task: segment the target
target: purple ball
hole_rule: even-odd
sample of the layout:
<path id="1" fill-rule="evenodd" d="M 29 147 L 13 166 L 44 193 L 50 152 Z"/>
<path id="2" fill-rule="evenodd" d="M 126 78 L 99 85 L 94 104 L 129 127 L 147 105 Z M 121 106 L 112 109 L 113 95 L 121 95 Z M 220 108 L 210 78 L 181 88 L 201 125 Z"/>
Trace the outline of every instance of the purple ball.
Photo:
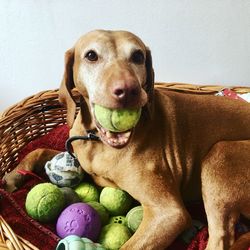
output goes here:
<path id="1" fill-rule="evenodd" d="M 88 238 L 93 241 L 97 240 L 100 232 L 101 226 L 101 221 L 99 216 L 95 209 L 94 209 L 89 205 L 85 203 L 79 202 L 81 203 L 75 203 L 65 208 L 60 215 L 57 221 L 56 227 L 57 233 L 59 237 L 63 238 L 69 235 L 76 235 L 80 237 L 84 237 Z"/>

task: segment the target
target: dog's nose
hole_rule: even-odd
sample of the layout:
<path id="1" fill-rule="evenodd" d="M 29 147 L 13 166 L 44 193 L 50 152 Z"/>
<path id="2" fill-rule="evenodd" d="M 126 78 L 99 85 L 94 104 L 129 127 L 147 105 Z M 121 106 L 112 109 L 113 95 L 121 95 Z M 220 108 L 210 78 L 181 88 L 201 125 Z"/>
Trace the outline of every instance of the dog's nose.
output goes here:
<path id="1" fill-rule="evenodd" d="M 122 99 L 125 95 L 125 91 L 126 93 L 125 89 L 121 88 L 116 88 L 114 91 L 115 98 L 116 96 L 118 99 Z"/>
<path id="2" fill-rule="evenodd" d="M 138 97 L 140 93 L 140 87 L 136 85 L 130 86 L 125 84 L 124 86 L 116 86 L 113 90 L 113 96 L 119 101 L 129 101 L 134 99 Z"/>

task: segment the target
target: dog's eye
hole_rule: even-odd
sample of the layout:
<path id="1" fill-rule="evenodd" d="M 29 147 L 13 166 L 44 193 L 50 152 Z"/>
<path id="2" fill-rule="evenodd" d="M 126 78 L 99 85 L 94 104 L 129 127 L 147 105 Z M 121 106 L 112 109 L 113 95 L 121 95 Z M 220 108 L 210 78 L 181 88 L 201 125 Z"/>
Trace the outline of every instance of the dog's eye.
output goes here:
<path id="1" fill-rule="evenodd" d="M 96 52 L 92 50 L 88 51 L 85 55 L 85 58 L 90 61 L 93 62 L 98 60 L 98 56 Z"/>
<path id="2" fill-rule="evenodd" d="M 133 52 L 131 56 L 131 61 L 136 64 L 143 64 L 144 62 L 144 55 L 142 51 L 141 50 L 137 50 Z"/>

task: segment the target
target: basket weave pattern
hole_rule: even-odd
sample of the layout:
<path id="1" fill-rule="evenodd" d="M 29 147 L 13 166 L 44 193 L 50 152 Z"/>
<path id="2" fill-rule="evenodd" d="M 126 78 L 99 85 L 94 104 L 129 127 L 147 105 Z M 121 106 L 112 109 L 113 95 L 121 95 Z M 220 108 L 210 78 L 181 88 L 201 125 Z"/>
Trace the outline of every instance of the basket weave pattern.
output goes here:
<path id="1" fill-rule="evenodd" d="M 2 177 L 6 171 L 10 171 L 18 164 L 18 152 L 31 141 L 47 133 L 59 124 L 66 124 L 66 109 L 59 104 L 58 95 L 58 90 L 52 90 L 50 91 L 44 91 L 23 100 L 2 113 L 0 120 L 0 136 L 1 140 L 0 149 L 0 177 Z M 73 96 L 77 99 L 77 94 L 75 91 Z"/>
<path id="2" fill-rule="evenodd" d="M 19 236 L 15 234 L 8 224 L 1 215 L 0 218 L 0 249 L 3 250 L 7 249 L 24 250 L 39 250 L 39 249 L 26 240 Z"/>

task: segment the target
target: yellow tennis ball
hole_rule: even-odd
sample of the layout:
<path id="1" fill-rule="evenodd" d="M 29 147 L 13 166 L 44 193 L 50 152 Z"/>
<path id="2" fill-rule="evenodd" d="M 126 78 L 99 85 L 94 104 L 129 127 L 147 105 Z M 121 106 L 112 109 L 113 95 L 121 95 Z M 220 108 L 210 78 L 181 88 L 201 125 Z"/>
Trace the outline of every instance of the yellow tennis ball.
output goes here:
<path id="1" fill-rule="evenodd" d="M 126 218 L 128 228 L 133 232 L 135 232 L 138 228 L 142 221 L 143 217 L 143 207 L 141 206 L 137 206 L 133 208 L 127 213 Z"/>
<path id="2" fill-rule="evenodd" d="M 50 183 L 42 183 L 33 187 L 29 192 L 26 198 L 25 207 L 27 212 L 32 218 L 41 222 L 49 222 L 54 220 L 59 214 L 64 207 L 65 202 L 63 193 L 61 191 L 57 186 Z"/>
<path id="3" fill-rule="evenodd" d="M 110 131 L 115 132 L 123 132 L 135 127 L 139 120 L 141 115 L 141 108 L 137 109 L 111 109 L 95 104 L 94 109 L 95 117 L 102 127 Z"/>
<path id="4" fill-rule="evenodd" d="M 99 192 L 96 186 L 92 184 L 88 183 L 80 183 L 75 189 L 75 191 L 83 202 L 98 201 L 99 199 Z"/>
<path id="5" fill-rule="evenodd" d="M 104 225 L 108 224 L 109 218 L 109 214 L 105 207 L 100 203 L 96 201 L 91 201 L 86 204 L 88 204 L 96 210 L 100 217 L 102 225 Z"/>
<path id="6" fill-rule="evenodd" d="M 110 250 L 115 250 L 120 249 L 121 246 L 132 236 L 130 231 L 129 230 L 125 225 L 121 224 L 111 223 L 113 224 L 109 224 L 104 227 L 103 228 L 100 235 L 99 242 L 102 246 Z"/>
<path id="7" fill-rule="evenodd" d="M 101 192 L 100 197 L 100 202 L 108 211 L 111 215 L 123 215 L 128 211 L 131 206 L 133 200 L 131 196 L 126 192 L 118 188 L 109 187 L 105 187 Z"/>

